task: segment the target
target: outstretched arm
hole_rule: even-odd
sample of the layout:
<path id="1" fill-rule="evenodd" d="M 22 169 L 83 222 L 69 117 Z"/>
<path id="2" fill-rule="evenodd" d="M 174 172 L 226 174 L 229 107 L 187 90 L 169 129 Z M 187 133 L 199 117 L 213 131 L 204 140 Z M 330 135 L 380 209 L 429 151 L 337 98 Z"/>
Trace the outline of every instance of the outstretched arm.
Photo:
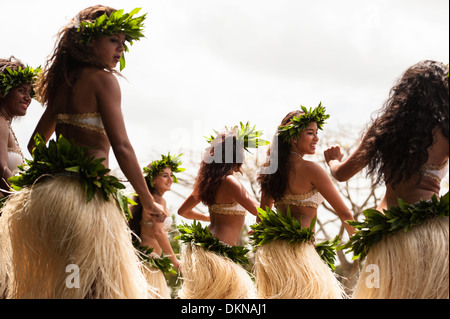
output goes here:
<path id="1" fill-rule="evenodd" d="M 167 233 L 164 229 L 164 223 L 153 222 L 153 229 L 155 236 L 156 240 L 157 240 L 159 245 L 165 254 L 168 255 L 172 262 L 174 266 L 178 269 L 180 266 L 180 262 L 176 256 L 170 244 L 169 238 Z"/>
<path id="2" fill-rule="evenodd" d="M 337 180 L 341 182 L 349 180 L 351 178 L 365 167 L 367 163 L 357 160 L 357 156 L 360 151 L 360 146 L 344 161 L 342 162 L 343 154 L 339 145 L 338 145 L 327 148 L 324 152 L 324 156 L 326 162 L 330 168 L 330 172 L 333 177 Z"/>
<path id="3" fill-rule="evenodd" d="M 162 222 L 164 219 L 164 213 L 163 208 L 160 204 L 156 203 L 147 186 L 136 156 L 128 137 L 121 109 L 121 96 L 119 84 L 115 76 L 110 73 L 102 72 L 97 80 L 100 82 L 96 86 L 96 90 L 98 105 L 101 116 L 107 135 L 116 158 L 122 171 L 129 181 L 138 195 L 143 207 L 143 214 L 147 209 L 150 215 L 155 215 L 157 221 Z"/>
<path id="4" fill-rule="evenodd" d="M 350 237 L 356 230 L 345 221 L 353 220 L 353 215 L 349 208 L 345 204 L 332 182 L 323 168 L 316 164 L 313 165 L 311 165 L 311 170 L 312 182 L 317 189 L 327 201 L 333 208 L 338 216 Z"/>

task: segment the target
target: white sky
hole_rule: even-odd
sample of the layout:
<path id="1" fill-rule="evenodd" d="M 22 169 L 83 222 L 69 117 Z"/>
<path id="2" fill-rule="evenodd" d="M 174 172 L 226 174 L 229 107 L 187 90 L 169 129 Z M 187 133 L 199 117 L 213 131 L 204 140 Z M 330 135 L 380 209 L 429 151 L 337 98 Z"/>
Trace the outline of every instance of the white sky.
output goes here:
<path id="1" fill-rule="evenodd" d="M 134 43 L 126 55 L 127 65 L 123 72 L 127 80 L 120 80 L 122 92 L 122 105 L 129 135 L 139 160 L 144 165 L 162 153 L 202 150 L 206 146 L 203 137 L 216 129 L 248 121 L 264 131 L 269 141 L 283 116 L 300 105 L 314 107 L 321 101 L 331 116 L 327 125 L 349 125 L 362 128 L 370 119 L 370 115 L 380 108 L 395 80 L 411 65 L 423 59 L 433 59 L 449 63 L 449 0 L 443 0 L 345 0 L 341 1 L 253 0 L 164 0 L 130 1 L 119 0 L 100 2 L 118 9 L 123 8 L 128 11 L 136 7 L 142 7 L 141 13 L 148 13 L 145 31 L 146 38 Z M 2 1 L 0 24 L 1 36 L 0 57 L 13 55 L 32 66 L 43 65 L 53 48 L 56 33 L 79 11 L 101 1 L 31 1 L 20 0 L 16 1 Z M 34 100 L 25 117 L 14 121 L 13 127 L 26 156 L 31 157 L 24 149 L 44 108 Z M 111 168 L 117 165 L 111 152 Z"/>

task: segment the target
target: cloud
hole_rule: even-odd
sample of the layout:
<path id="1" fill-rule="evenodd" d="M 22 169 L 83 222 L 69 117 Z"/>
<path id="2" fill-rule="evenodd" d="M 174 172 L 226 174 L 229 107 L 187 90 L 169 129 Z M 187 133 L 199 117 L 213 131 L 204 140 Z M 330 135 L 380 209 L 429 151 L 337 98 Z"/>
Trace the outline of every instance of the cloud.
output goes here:
<path id="1" fill-rule="evenodd" d="M 127 55 L 126 80 L 121 80 L 123 110 L 130 137 L 140 158 L 145 161 L 151 152 L 163 152 L 179 145 L 181 135 L 189 141 L 182 144 L 201 149 L 204 133 L 243 121 L 249 121 L 271 135 L 285 114 L 300 105 L 313 106 L 322 101 L 331 115 L 329 125 L 351 123 L 362 128 L 370 119 L 370 115 L 380 107 L 394 82 L 406 68 L 422 59 L 449 61 L 449 1 L 389 0 L 358 1 L 354 0 L 333 1 L 257 0 L 164 0 L 127 2 L 122 0 L 109 1 L 105 0 L 104 4 L 128 10 L 138 6 L 148 13 L 145 32 L 146 38 L 134 44 Z M 2 4 L 2 11 L 11 13 L 1 17 L 0 27 L 4 32 L 0 56 L 15 55 L 31 65 L 42 65 L 53 47 L 54 36 L 63 25 L 82 8 L 92 5 L 91 1 L 64 2 L 23 0 Z M 34 101 L 28 115 L 13 125 L 22 147 L 26 144 L 42 110 Z M 20 23 L 16 23 L 19 9 L 27 7 L 20 12 Z"/>

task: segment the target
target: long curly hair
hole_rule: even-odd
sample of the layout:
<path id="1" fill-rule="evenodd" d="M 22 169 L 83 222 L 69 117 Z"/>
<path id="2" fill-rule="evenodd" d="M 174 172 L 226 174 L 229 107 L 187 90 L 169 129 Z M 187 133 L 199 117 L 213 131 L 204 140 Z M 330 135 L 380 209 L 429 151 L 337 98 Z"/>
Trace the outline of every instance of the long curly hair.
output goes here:
<path id="1" fill-rule="evenodd" d="M 88 66 L 101 69 L 106 69 L 114 73 L 118 74 L 118 72 L 100 63 L 94 54 L 91 46 L 80 41 L 80 33 L 77 31 L 80 21 L 85 21 L 92 22 L 99 17 L 106 13 L 108 16 L 116 10 L 110 7 L 100 5 L 96 5 L 85 9 L 80 12 L 56 35 L 58 39 L 52 54 L 46 62 L 46 66 L 38 80 L 36 87 L 36 91 L 42 103 L 46 103 L 54 97 L 61 83 L 67 83 L 70 87 L 75 83 L 79 76 L 83 67 Z"/>
<path id="2" fill-rule="evenodd" d="M 281 198 L 284 194 L 287 186 L 290 169 L 289 157 L 291 149 L 291 144 L 288 142 L 284 142 L 276 133 L 267 154 L 268 155 L 267 160 L 262 166 L 262 168 L 257 178 L 257 182 L 260 184 L 261 192 L 272 197 L 275 201 Z M 292 119 L 305 113 L 301 111 L 297 110 L 289 113 L 284 117 L 280 125 L 281 127 L 292 123 Z M 277 163 L 277 168 L 275 172 L 269 172 L 265 171 L 270 167 L 273 167 L 274 163 Z"/>
<path id="3" fill-rule="evenodd" d="M 375 175 L 377 184 L 383 180 L 395 187 L 398 183 L 410 179 L 412 174 L 417 173 L 420 181 L 422 177 L 419 169 L 428 159 L 428 149 L 433 143 L 433 137 L 436 129 L 440 129 L 443 135 L 448 138 L 449 130 L 449 89 L 448 66 L 436 61 L 425 60 L 411 66 L 391 89 L 389 97 L 375 119 L 367 130 L 360 148 L 358 160 L 367 163 L 368 175 Z"/>
<path id="4" fill-rule="evenodd" d="M 235 132 L 226 132 L 220 134 L 212 141 L 211 145 L 207 150 L 200 165 L 199 171 L 194 185 L 193 192 L 194 196 L 204 204 L 208 206 L 215 204 L 215 197 L 218 189 L 225 178 L 233 173 L 233 171 L 236 166 L 240 169 L 243 163 L 244 157 L 244 149 L 242 143 L 238 140 Z"/>

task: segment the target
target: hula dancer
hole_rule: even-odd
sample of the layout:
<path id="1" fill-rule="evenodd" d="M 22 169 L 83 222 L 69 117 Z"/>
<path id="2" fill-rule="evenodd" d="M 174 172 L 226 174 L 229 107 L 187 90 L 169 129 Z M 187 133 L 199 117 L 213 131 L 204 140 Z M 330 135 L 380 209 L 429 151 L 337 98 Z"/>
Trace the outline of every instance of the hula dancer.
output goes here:
<path id="1" fill-rule="evenodd" d="M 365 134 L 359 147 L 345 161 L 338 145 L 325 150 L 325 157 L 333 176 L 340 181 L 346 181 L 367 166 L 369 174 L 374 174 L 377 178 L 377 182 L 384 182 L 387 190 L 375 213 L 372 209 L 365 212 L 366 220 L 361 223 L 354 223 L 358 231 L 347 247 L 351 248 L 357 256 L 366 257 L 363 269 L 353 295 L 354 298 L 409 298 L 449 298 L 449 241 L 448 196 L 439 200 L 440 184 L 448 169 L 449 147 L 449 88 L 448 67 L 442 63 L 428 60 L 420 62 L 408 68 L 401 78 L 391 89 L 389 98 Z"/>
<path id="2" fill-rule="evenodd" d="M 160 298 L 171 299 L 170 291 L 164 276 L 164 272 L 172 272 L 172 264 L 176 269 L 180 269 L 180 263 L 174 253 L 169 241 L 168 232 L 172 226 L 173 220 L 168 209 L 163 195 L 170 190 L 173 182 L 177 183 L 178 180 L 174 174 L 186 170 L 180 167 L 181 163 L 181 155 L 177 156 L 173 156 L 169 153 L 168 155 L 161 155 L 161 160 L 154 161 L 147 166 L 143 168 L 147 185 L 156 202 L 162 205 L 165 211 L 165 218 L 163 223 L 154 222 L 152 215 L 146 216 L 142 216 L 142 208 L 138 196 L 132 199 L 139 204 L 130 207 L 133 217 L 130 221 L 130 226 L 132 230 L 138 237 L 136 241 L 139 250 L 143 253 L 143 257 L 149 264 L 149 268 L 146 272 L 147 280 L 149 284 L 157 289 Z"/>
<path id="3" fill-rule="evenodd" d="M 13 57 L 7 59 L 0 59 L 0 299 L 6 298 L 10 264 L 9 265 L 10 244 L 5 221 L 6 219 L 1 217 L 1 208 L 3 202 L 10 193 L 10 186 L 7 180 L 19 171 L 18 166 L 24 164 L 24 158 L 23 154 L 11 125 L 13 120 L 17 117 L 25 116 L 34 95 L 33 87 L 36 81 L 40 68 L 32 69 Z"/>
<path id="4" fill-rule="evenodd" d="M 145 214 L 165 217 L 163 207 L 155 202 L 147 187 L 133 149 L 127 136 L 121 109 L 121 95 L 114 69 L 119 62 L 124 67 L 124 52 L 128 50 L 126 44 L 142 37 L 144 15 L 137 17 L 138 8 L 129 13 L 102 6 L 94 6 L 83 10 L 59 33 L 57 44 L 37 84 L 36 91 L 46 107 L 29 144 L 29 149 L 33 154 L 33 160 L 28 162 L 20 177 L 10 180 L 20 191 L 10 196 L 4 208 L 11 234 L 13 277 L 10 294 L 10 298 L 148 298 L 154 290 L 146 282 L 142 269 L 142 264 L 131 240 L 131 232 L 121 208 L 128 210 L 127 201 L 118 190 L 123 187 L 114 176 L 108 175 L 108 157 L 111 146 L 123 172 L 139 196 Z M 45 146 L 54 131 L 58 139 Z"/>
<path id="5" fill-rule="evenodd" d="M 260 224 L 251 227 L 255 232 L 252 236 L 257 246 L 255 259 L 256 279 L 258 297 L 288 299 L 292 298 L 307 299 L 318 299 L 341 298 L 345 296 L 344 292 L 334 273 L 320 257 L 315 248 L 314 241 L 314 225 L 318 206 L 326 199 L 335 210 L 348 233 L 352 234 L 354 229 L 345 222 L 353 219 L 352 214 L 343 201 L 323 168 L 315 163 L 304 159 L 303 155 L 314 154 L 318 140 L 318 132 L 329 116 L 325 114 L 325 109 L 320 104 L 316 108 L 308 110 L 302 106 L 302 110 L 290 112 L 282 121 L 269 152 L 268 159 L 257 178 L 261 188 L 261 208 L 265 209 L 259 216 L 261 220 Z M 275 173 L 266 171 L 275 163 L 279 164 Z M 289 233 L 293 229 L 298 229 L 299 233 L 294 236 Z M 335 246 L 338 237 L 327 245 Z M 277 212 L 271 210 L 274 205 Z"/>
<path id="6" fill-rule="evenodd" d="M 182 225 L 178 227 L 181 233 L 180 237 L 185 244 L 181 257 L 183 277 L 183 285 L 178 294 L 181 299 L 234 299 L 255 298 L 256 294 L 254 285 L 250 276 L 244 268 L 238 265 L 248 263 L 246 254 L 249 250 L 239 245 L 240 235 L 244 224 L 246 212 L 256 215 L 258 203 L 253 199 L 233 173 L 239 172 L 244 160 L 244 149 L 264 145 L 265 141 L 259 139 L 261 132 L 241 123 L 240 129 L 229 130 L 210 139 L 211 146 L 207 150 L 201 163 L 192 194 L 187 198 L 177 212 L 182 216 L 188 216 L 193 214 L 193 208 L 201 202 L 208 206 L 211 224 L 205 228 L 199 223 L 195 221 L 192 225 Z"/>

